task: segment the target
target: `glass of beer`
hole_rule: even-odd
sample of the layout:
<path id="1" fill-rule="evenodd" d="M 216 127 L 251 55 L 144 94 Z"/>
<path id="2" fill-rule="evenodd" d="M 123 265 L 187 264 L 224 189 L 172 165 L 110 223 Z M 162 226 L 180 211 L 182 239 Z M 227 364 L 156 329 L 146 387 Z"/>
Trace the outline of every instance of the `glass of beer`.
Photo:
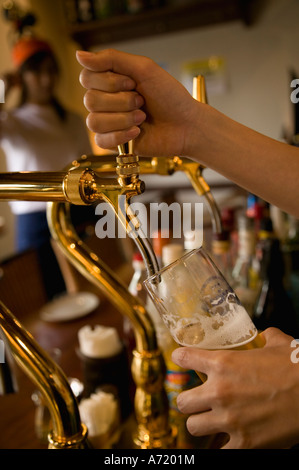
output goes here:
<path id="1" fill-rule="evenodd" d="M 178 260 L 164 268 L 146 280 L 144 284 L 157 309 L 175 341 L 182 346 L 189 346 L 212 350 L 219 349 L 250 349 L 264 346 L 264 342 L 248 314 L 235 293 L 204 249 L 200 248 L 188 253 Z"/>
<path id="2" fill-rule="evenodd" d="M 264 342 L 248 314 L 235 293 L 214 263 L 202 247 L 188 253 L 178 260 L 164 268 L 146 280 L 144 284 L 158 311 L 176 343 L 182 346 L 190 346 L 209 350 L 224 349 L 250 349 L 264 347 Z M 209 436 L 209 448 L 215 449 L 220 448 L 228 442 L 229 436 L 224 433 L 220 433 L 214 436 Z M 205 373 L 195 370 L 202 382 L 207 380 Z"/>

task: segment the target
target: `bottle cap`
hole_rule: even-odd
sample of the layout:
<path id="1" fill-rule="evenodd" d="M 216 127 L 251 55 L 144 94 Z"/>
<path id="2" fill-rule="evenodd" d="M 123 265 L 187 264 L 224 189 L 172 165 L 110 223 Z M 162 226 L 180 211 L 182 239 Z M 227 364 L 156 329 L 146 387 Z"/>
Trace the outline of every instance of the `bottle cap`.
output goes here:
<path id="1" fill-rule="evenodd" d="M 143 261 L 143 258 L 140 252 L 138 251 L 139 252 L 135 252 L 133 255 L 133 261 Z"/>

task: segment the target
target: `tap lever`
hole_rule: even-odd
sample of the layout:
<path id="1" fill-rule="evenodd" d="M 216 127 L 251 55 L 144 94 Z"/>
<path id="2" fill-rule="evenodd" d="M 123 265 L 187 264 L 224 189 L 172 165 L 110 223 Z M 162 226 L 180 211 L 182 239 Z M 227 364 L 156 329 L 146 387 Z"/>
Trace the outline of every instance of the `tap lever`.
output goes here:
<path id="1" fill-rule="evenodd" d="M 135 155 L 134 154 L 134 147 L 133 140 L 131 140 L 123 144 L 118 145 L 119 156 Z"/>
<path id="2" fill-rule="evenodd" d="M 206 89 L 205 79 L 203 75 L 199 75 L 193 78 L 193 98 L 202 103 L 208 104 L 207 94 Z"/>

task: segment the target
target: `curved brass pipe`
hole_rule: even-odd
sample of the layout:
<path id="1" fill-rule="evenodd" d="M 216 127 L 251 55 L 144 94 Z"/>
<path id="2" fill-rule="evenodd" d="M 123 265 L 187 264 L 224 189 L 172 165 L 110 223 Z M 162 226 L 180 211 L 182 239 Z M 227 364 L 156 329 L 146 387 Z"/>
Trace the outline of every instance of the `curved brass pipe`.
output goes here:
<path id="1" fill-rule="evenodd" d="M 128 316 L 137 332 L 136 339 L 136 346 L 139 351 L 155 350 L 157 347 L 154 328 L 149 316 L 147 315 L 144 307 L 137 297 L 130 294 L 126 286 L 121 279 L 117 278 L 116 274 L 78 237 L 72 223 L 68 204 L 54 203 L 48 203 L 48 223 L 52 236 L 68 259 L 80 272 L 100 289 L 119 310 Z"/>
<path id="2" fill-rule="evenodd" d="M 49 439 L 49 448 L 69 449 L 74 448 L 81 448 L 88 447 L 86 440 L 87 434 L 87 429 L 81 423 L 76 399 L 63 372 L 59 367 L 43 349 L 38 344 L 6 307 L 1 301 L 0 304 L 0 326 L 10 347 L 12 353 L 16 361 L 41 392 L 51 415 L 53 430 Z"/>
<path id="3" fill-rule="evenodd" d="M 131 321 L 134 328 L 136 343 L 136 349 L 133 354 L 132 369 L 133 377 L 136 385 L 135 404 L 135 411 L 138 427 L 135 442 L 138 447 L 145 448 L 167 448 L 174 445 L 175 431 L 169 426 L 168 417 L 168 400 L 164 388 L 165 366 L 163 357 L 157 346 L 155 331 L 153 324 L 143 305 L 137 297 L 131 295 L 125 285 L 99 258 L 96 253 L 89 249 L 76 234 L 71 221 L 69 208 L 68 204 L 54 203 L 48 203 L 48 222 L 52 235 L 67 258 L 82 274 L 100 289 L 117 308 L 119 312 L 128 317 Z"/>

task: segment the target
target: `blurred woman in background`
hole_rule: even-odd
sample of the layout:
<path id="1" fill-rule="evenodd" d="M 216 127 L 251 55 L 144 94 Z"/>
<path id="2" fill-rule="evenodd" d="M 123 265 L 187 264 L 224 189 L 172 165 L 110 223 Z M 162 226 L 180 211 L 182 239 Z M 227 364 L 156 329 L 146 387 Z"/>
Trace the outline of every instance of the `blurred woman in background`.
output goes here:
<path id="1" fill-rule="evenodd" d="M 17 86 L 20 90 L 20 102 L 14 110 L 4 111 L 2 106 L 0 122 L 0 144 L 6 156 L 7 171 L 11 172 L 28 171 L 59 171 L 83 154 L 91 153 L 91 146 L 85 124 L 80 116 L 66 109 L 55 96 L 55 91 L 59 75 L 59 67 L 51 46 L 45 41 L 33 36 L 23 36 L 17 41 L 12 50 L 12 57 L 16 72 L 4 74 L 5 92 L 7 98 L 13 88 Z M 46 203 L 42 202 L 18 201 L 11 201 L 10 205 L 16 221 L 16 247 L 19 252 L 31 248 L 38 250 L 45 275 L 51 272 L 51 278 L 46 283 L 50 299 L 56 293 L 64 290 L 64 284 L 61 276 L 57 271 L 56 259 L 51 248 L 49 238 L 49 231 L 46 218 Z M 56 271 L 57 275 L 52 275 Z"/>

